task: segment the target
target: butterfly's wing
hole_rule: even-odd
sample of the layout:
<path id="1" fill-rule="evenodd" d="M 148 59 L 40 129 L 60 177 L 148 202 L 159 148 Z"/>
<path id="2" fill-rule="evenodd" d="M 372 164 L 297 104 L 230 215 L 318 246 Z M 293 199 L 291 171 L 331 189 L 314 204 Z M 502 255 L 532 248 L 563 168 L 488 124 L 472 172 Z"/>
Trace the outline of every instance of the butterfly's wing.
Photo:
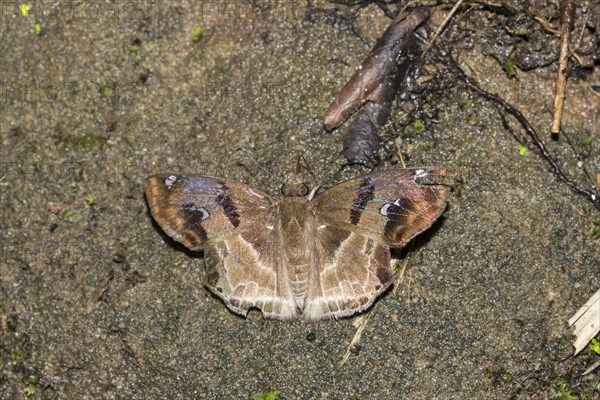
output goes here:
<path id="1" fill-rule="evenodd" d="M 308 319 L 316 319 L 348 316 L 368 308 L 380 294 L 388 288 L 392 281 L 392 274 L 389 266 L 390 256 L 390 251 L 387 246 L 368 237 L 351 231 L 339 226 L 323 224 L 317 227 L 317 231 L 315 245 L 315 262 L 311 267 L 309 274 L 310 283 L 304 303 L 303 316 Z"/>
<path id="2" fill-rule="evenodd" d="M 250 308 L 259 308 L 265 316 L 284 319 L 294 317 L 297 312 L 297 307 L 277 250 L 278 239 L 274 232 L 276 201 L 267 194 L 253 190 L 242 184 L 230 182 L 215 177 L 195 176 L 185 177 L 172 174 L 161 174 L 146 178 L 145 193 L 153 217 L 165 232 L 174 239 L 192 250 L 204 250 L 206 284 L 212 292 L 222 299 L 231 310 L 245 316 Z"/>
<path id="3" fill-rule="evenodd" d="M 204 250 L 207 242 L 220 240 L 253 227 L 258 230 L 261 224 L 269 224 L 275 200 L 266 194 L 251 189 L 246 185 L 230 182 L 215 177 L 195 176 L 185 177 L 172 174 L 159 174 L 147 178 L 145 184 L 146 197 L 153 217 L 167 234 L 190 249 L 195 251 Z"/>
<path id="4" fill-rule="evenodd" d="M 313 200 L 319 220 L 371 238 L 390 247 L 402 247 L 412 238 L 432 225 L 445 209 L 447 196 L 450 188 L 444 185 L 420 184 L 415 180 L 430 177 L 438 177 L 453 176 L 447 170 L 440 168 L 415 168 L 376 172 L 343 182 L 327 190 Z"/>
<path id="5" fill-rule="evenodd" d="M 420 168 L 378 172 L 338 184 L 316 197 L 313 201 L 316 218 L 316 260 L 311 271 L 312 275 L 304 313 L 308 318 L 337 317 L 350 315 L 368 308 L 373 302 L 392 282 L 392 273 L 389 265 L 390 257 L 389 247 L 402 247 L 412 238 L 432 225 L 445 208 L 449 188 L 441 185 L 420 185 L 415 179 L 430 176 L 451 176 L 448 171 L 438 168 Z"/>

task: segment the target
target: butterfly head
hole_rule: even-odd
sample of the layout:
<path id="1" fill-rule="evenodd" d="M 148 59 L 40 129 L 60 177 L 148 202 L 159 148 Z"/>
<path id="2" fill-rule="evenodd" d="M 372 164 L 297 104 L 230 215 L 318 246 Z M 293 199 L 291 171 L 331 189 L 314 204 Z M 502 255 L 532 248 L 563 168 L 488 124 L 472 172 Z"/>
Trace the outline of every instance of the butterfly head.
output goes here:
<path id="1" fill-rule="evenodd" d="M 311 200 L 319 186 L 315 185 L 314 176 L 303 156 L 297 156 L 295 172 L 290 173 L 287 178 L 281 189 L 282 195 L 286 197 L 300 197 L 309 196 L 309 200 Z M 302 160 L 304 163 L 304 167 L 310 174 L 314 178 L 309 180 L 303 179 L 303 169 Z"/>
<path id="2" fill-rule="evenodd" d="M 307 184 L 301 179 L 299 175 L 294 174 L 290 177 L 282 187 L 281 190 L 282 195 L 288 197 L 297 196 L 295 197 L 303 196 L 307 196 L 309 193 L 309 188 Z"/>

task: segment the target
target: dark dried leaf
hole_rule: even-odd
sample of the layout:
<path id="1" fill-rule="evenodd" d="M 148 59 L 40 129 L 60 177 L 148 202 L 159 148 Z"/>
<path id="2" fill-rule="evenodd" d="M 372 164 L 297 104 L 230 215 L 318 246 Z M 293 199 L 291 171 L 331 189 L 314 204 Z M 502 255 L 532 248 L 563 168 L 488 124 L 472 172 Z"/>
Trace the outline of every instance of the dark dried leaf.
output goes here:
<path id="1" fill-rule="evenodd" d="M 323 118 L 324 125 L 327 130 L 333 129 L 341 124 L 353 112 L 367 102 L 382 103 L 382 95 L 387 92 L 384 86 L 392 81 L 402 80 L 398 66 L 399 62 L 410 53 L 412 54 L 416 46 L 414 31 L 429 15 L 429 11 L 424 8 L 417 8 L 409 14 L 403 13 L 396 18 L 385 31 L 359 69 L 344 87 L 338 96 L 330 105 Z M 405 74 L 407 69 L 403 69 Z"/>
<path id="2" fill-rule="evenodd" d="M 343 155 L 352 163 L 365 165 L 369 167 L 373 167 L 375 163 L 375 157 L 381 141 L 377 133 L 377 126 L 371 119 L 367 110 L 373 106 L 377 106 L 373 103 L 368 103 L 365 107 L 358 112 L 352 123 L 346 130 L 343 137 Z"/>

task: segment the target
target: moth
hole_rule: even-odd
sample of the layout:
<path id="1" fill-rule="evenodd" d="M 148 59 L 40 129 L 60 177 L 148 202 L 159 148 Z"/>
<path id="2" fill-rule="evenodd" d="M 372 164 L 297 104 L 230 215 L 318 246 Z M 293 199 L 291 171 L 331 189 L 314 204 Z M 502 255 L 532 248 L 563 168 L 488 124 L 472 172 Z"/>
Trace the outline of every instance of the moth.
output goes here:
<path id="1" fill-rule="evenodd" d="M 340 183 L 315 196 L 298 173 L 290 175 L 281 190 L 282 198 L 279 202 L 269 195 L 245 185 L 210 176 L 182 176 L 174 174 L 161 174 L 148 177 L 145 182 L 145 194 L 153 218 L 168 235 L 191 250 L 204 252 L 204 277 L 206 286 L 234 312 L 246 316 L 250 309 L 259 309 L 265 317 L 285 320 L 295 318 L 314 320 L 349 316 L 367 309 L 392 283 L 393 275 L 390 266 L 390 248 L 401 248 L 415 236 L 432 225 L 445 209 L 449 187 L 437 184 L 421 184 L 416 181 L 429 176 L 440 177 L 453 175 L 444 169 L 432 167 L 375 172 Z"/>

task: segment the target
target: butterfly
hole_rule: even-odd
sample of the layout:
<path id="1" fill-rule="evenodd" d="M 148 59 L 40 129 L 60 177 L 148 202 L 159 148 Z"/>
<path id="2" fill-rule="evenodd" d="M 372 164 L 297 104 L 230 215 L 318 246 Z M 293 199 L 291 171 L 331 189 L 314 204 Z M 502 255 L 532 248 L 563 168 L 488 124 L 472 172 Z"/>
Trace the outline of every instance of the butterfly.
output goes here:
<path id="1" fill-rule="evenodd" d="M 430 167 L 375 172 L 337 184 L 315 196 L 298 174 L 291 175 L 281 189 L 283 198 L 279 201 L 267 194 L 245 185 L 210 176 L 182 176 L 174 174 L 160 174 L 148 177 L 145 182 L 145 195 L 152 215 L 165 233 L 191 250 L 204 252 L 204 278 L 206 286 L 234 312 L 246 316 L 251 309 L 259 309 L 265 317 L 286 320 L 296 318 L 314 320 L 349 316 L 367 309 L 392 284 L 393 276 L 390 266 L 390 248 L 401 248 L 415 236 L 432 225 L 445 209 L 449 187 L 436 184 L 420 184 L 416 180 L 430 176 L 436 177 L 453 176 L 443 168 Z"/>

